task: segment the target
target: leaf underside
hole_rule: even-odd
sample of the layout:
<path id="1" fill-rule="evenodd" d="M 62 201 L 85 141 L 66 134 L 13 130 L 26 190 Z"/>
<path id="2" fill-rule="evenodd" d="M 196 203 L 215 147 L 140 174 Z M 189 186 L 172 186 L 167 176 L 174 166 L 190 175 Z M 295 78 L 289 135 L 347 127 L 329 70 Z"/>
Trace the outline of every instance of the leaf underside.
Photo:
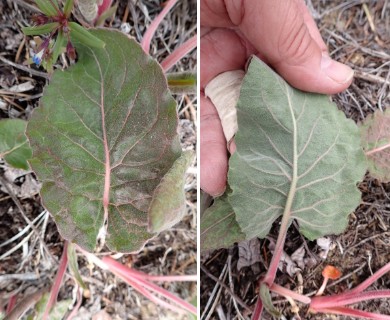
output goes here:
<path id="1" fill-rule="evenodd" d="M 192 162 L 194 155 L 194 151 L 186 151 L 182 153 L 181 157 L 177 159 L 171 168 L 164 177 L 159 185 L 154 192 L 153 199 L 150 205 L 149 212 L 149 232 L 160 232 L 168 229 L 180 221 L 184 217 L 186 208 L 185 201 L 185 196 L 184 189 L 185 179 L 184 179 L 186 171 Z"/>
<path id="2" fill-rule="evenodd" d="M 149 56 L 144 53 L 138 43 L 119 32 L 108 30 L 90 30 L 94 35 L 106 43 L 105 49 L 87 47 L 75 41 L 79 62 L 67 70 L 54 72 L 50 84 L 45 90 L 40 106 L 34 112 L 26 130 L 34 151 L 34 158 L 29 162 L 43 184 L 41 193 L 45 207 L 52 213 L 62 236 L 91 251 L 95 248 L 97 236 L 103 225 L 105 210 L 108 218 L 106 245 L 112 250 L 128 252 L 139 250 L 152 235 L 147 232 L 148 212 L 154 191 L 163 177 L 181 153 L 176 131 L 177 125 L 176 105 L 167 88 L 167 82 L 160 66 Z"/>
<path id="3" fill-rule="evenodd" d="M 390 109 L 388 109 L 383 112 L 378 110 L 372 115 L 369 116 L 365 119 L 360 127 L 362 145 L 366 153 L 370 175 L 384 182 L 390 181 Z"/>
<path id="4" fill-rule="evenodd" d="M 293 218 L 298 221 L 302 233 L 310 240 L 329 234 L 341 233 L 347 225 L 347 217 L 359 203 L 360 193 L 355 185 L 363 176 L 366 170 L 364 155 L 361 148 L 357 126 L 332 104 L 327 96 L 302 92 L 290 86 L 258 58 L 253 57 L 243 82 L 237 108 L 238 130 L 235 139 L 237 150 L 231 158 L 229 165 L 229 183 L 233 191 L 229 198 L 239 224 L 248 239 L 256 236 L 265 237 L 276 219 L 283 214 L 290 214 L 290 224 Z M 290 213 L 285 211 L 288 196 L 292 199 Z"/>
<path id="5" fill-rule="evenodd" d="M 236 221 L 235 214 L 231 206 L 227 200 L 227 195 L 215 199 L 211 207 L 207 208 L 201 217 L 200 236 L 201 251 L 230 247 L 234 242 L 239 242 L 245 239 L 245 234 L 242 233 L 240 227 Z"/>
<path id="6" fill-rule="evenodd" d="M 19 119 L 4 119 L 0 121 L 0 156 L 10 165 L 16 168 L 27 170 L 29 169 L 27 161 L 32 155 L 32 151 L 28 143 L 25 133 L 27 122 Z"/>

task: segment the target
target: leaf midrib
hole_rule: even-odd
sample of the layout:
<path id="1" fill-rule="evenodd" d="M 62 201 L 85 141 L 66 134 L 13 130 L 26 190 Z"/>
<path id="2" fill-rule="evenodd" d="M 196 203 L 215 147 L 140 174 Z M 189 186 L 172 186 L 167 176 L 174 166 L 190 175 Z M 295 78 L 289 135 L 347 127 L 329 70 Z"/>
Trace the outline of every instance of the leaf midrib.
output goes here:
<path id="1" fill-rule="evenodd" d="M 105 160 L 105 173 L 104 184 L 103 199 L 102 203 L 103 203 L 104 216 L 103 223 L 103 228 L 106 224 L 108 219 L 108 212 L 109 198 L 111 178 L 110 157 L 107 137 L 105 121 L 104 95 L 104 80 L 102 71 L 101 66 L 94 52 L 92 51 L 97 66 L 99 71 L 100 77 L 100 106 L 101 110 L 102 130 L 103 141 Z"/>

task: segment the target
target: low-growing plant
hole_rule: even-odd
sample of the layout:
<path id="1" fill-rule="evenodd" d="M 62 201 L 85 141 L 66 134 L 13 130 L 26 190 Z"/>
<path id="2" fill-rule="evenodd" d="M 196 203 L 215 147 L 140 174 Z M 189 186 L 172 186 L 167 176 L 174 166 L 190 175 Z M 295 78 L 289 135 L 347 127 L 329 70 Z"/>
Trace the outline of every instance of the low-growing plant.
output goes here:
<path id="1" fill-rule="evenodd" d="M 48 70 L 50 78 L 39 104 L 28 121 L 12 120 L 0 120 L 0 136 L 6 137 L 0 144 L 0 155 L 11 165 L 26 169 L 30 167 L 42 183 L 41 196 L 43 205 L 53 216 L 62 237 L 66 239 L 57 274 L 49 294 L 40 294 L 41 302 L 36 310 L 36 316 L 43 319 L 61 319 L 63 315 L 54 316 L 57 297 L 67 266 L 72 271 L 78 291 L 78 301 L 68 319 L 74 315 L 81 303 L 81 291 L 85 286 L 78 272 L 76 250 L 99 267 L 109 270 L 154 302 L 178 312 L 189 312 L 196 315 L 196 307 L 156 285 L 151 281 L 196 281 L 196 276 L 151 276 L 126 267 L 109 257 L 100 260 L 92 252 L 101 250 L 105 244 L 112 252 L 137 252 L 159 232 L 168 229 L 181 220 L 185 212 L 184 175 L 193 160 L 193 151 L 181 151 L 177 130 L 178 120 L 175 101 L 170 92 L 194 91 L 197 77 L 191 73 L 163 74 L 196 46 L 196 36 L 191 38 L 159 64 L 149 54 L 150 41 L 159 24 L 178 0 L 170 0 L 146 33 L 141 44 L 121 32 L 104 28 L 86 28 L 86 21 L 82 26 L 71 20 L 74 4 L 74 0 L 65 0 L 63 6 L 56 0 L 35 0 L 42 13 L 34 17 L 35 26 L 23 28 L 25 35 L 49 35 L 42 40 L 32 61 Z M 112 1 L 79 1 L 79 9 L 89 24 L 98 25 L 114 13 L 116 7 L 110 7 Z M 72 65 L 66 70 L 53 70 L 57 59 L 62 53 L 67 53 Z M 9 310 L 9 314 L 27 311 L 26 304 L 17 310 Z"/>
<path id="2" fill-rule="evenodd" d="M 295 219 L 303 235 L 311 241 L 325 235 L 341 233 L 346 228 L 348 215 L 358 206 L 360 199 L 357 183 L 361 181 L 368 167 L 366 157 L 370 163 L 370 171 L 383 180 L 389 174 L 388 155 L 390 136 L 388 114 L 379 113 L 364 123 L 360 129 L 330 102 L 328 96 L 303 92 L 293 88 L 258 58 L 253 57 L 245 75 L 240 71 L 234 71 L 217 76 L 205 89 L 205 93 L 216 104 L 229 147 L 234 143 L 236 149 L 229 161 L 228 183 L 229 188 L 225 195 L 215 200 L 214 204 L 204 212 L 201 218 L 201 250 L 214 249 L 231 245 L 235 242 L 256 237 L 265 238 L 276 220 L 281 217 L 277 240 L 272 258 L 265 276 L 259 281 L 260 293 L 251 319 L 260 319 L 264 308 L 273 315 L 279 317 L 280 313 L 272 304 L 270 291 L 283 295 L 294 304 L 294 299 L 309 305 L 312 312 L 333 313 L 373 319 L 389 319 L 390 316 L 378 315 L 344 307 L 355 302 L 390 296 L 389 290 L 362 292 L 389 269 L 390 265 L 385 266 L 357 288 L 339 295 L 327 297 L 318 296 L 311 299 L 281 287 L 274 282 L 289 227 Z M 228 238 L 220 235 L 229 229 Z"/>

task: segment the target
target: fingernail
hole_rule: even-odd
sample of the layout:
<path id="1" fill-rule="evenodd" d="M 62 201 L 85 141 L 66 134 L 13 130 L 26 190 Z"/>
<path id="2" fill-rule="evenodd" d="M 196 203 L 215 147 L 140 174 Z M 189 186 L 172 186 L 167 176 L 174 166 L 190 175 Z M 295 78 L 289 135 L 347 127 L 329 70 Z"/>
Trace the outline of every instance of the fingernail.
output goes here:
<path id="1" fill-rule="evenodd" d="M 340 84 L 344 84 L 348 82 L 353 78 L 354 72 L 350 67 L 341 63 L 337 62 L 333 60 L 328 56 L 323 54 L 321 62 L 321 68 L 326 75 L 334 81 Z"/>

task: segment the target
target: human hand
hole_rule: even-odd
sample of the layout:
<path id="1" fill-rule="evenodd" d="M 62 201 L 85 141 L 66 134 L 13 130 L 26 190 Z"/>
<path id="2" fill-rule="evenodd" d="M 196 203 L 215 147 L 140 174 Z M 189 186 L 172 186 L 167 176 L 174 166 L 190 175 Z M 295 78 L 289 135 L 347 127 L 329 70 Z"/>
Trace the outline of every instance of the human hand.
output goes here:
<path id="1" fill-rule="evenodd" d="M 200 58 L 201 65 L 200 80 L 201 90 L 200 105 L 200 172 L 201 189 L 213 196 L 221 195 L 226 187 L 228 160 L 226 142 L 217 111 L 209 99 L 205 97 L 203 91 L 208 82 L 220 73 L 231 70 L 244 69 L 246 61 L 250 55 L 254 54 L 271 66 L 287 81 L 293 86 L 305 91 L 329 94 L 333 94 L 344 90 L 351 84 L 353 76 L 352 69 L 331 59 L 317 27 L 307 8 L 302 0 L 201 0 L 200 10 L 201 24 Z"/>

